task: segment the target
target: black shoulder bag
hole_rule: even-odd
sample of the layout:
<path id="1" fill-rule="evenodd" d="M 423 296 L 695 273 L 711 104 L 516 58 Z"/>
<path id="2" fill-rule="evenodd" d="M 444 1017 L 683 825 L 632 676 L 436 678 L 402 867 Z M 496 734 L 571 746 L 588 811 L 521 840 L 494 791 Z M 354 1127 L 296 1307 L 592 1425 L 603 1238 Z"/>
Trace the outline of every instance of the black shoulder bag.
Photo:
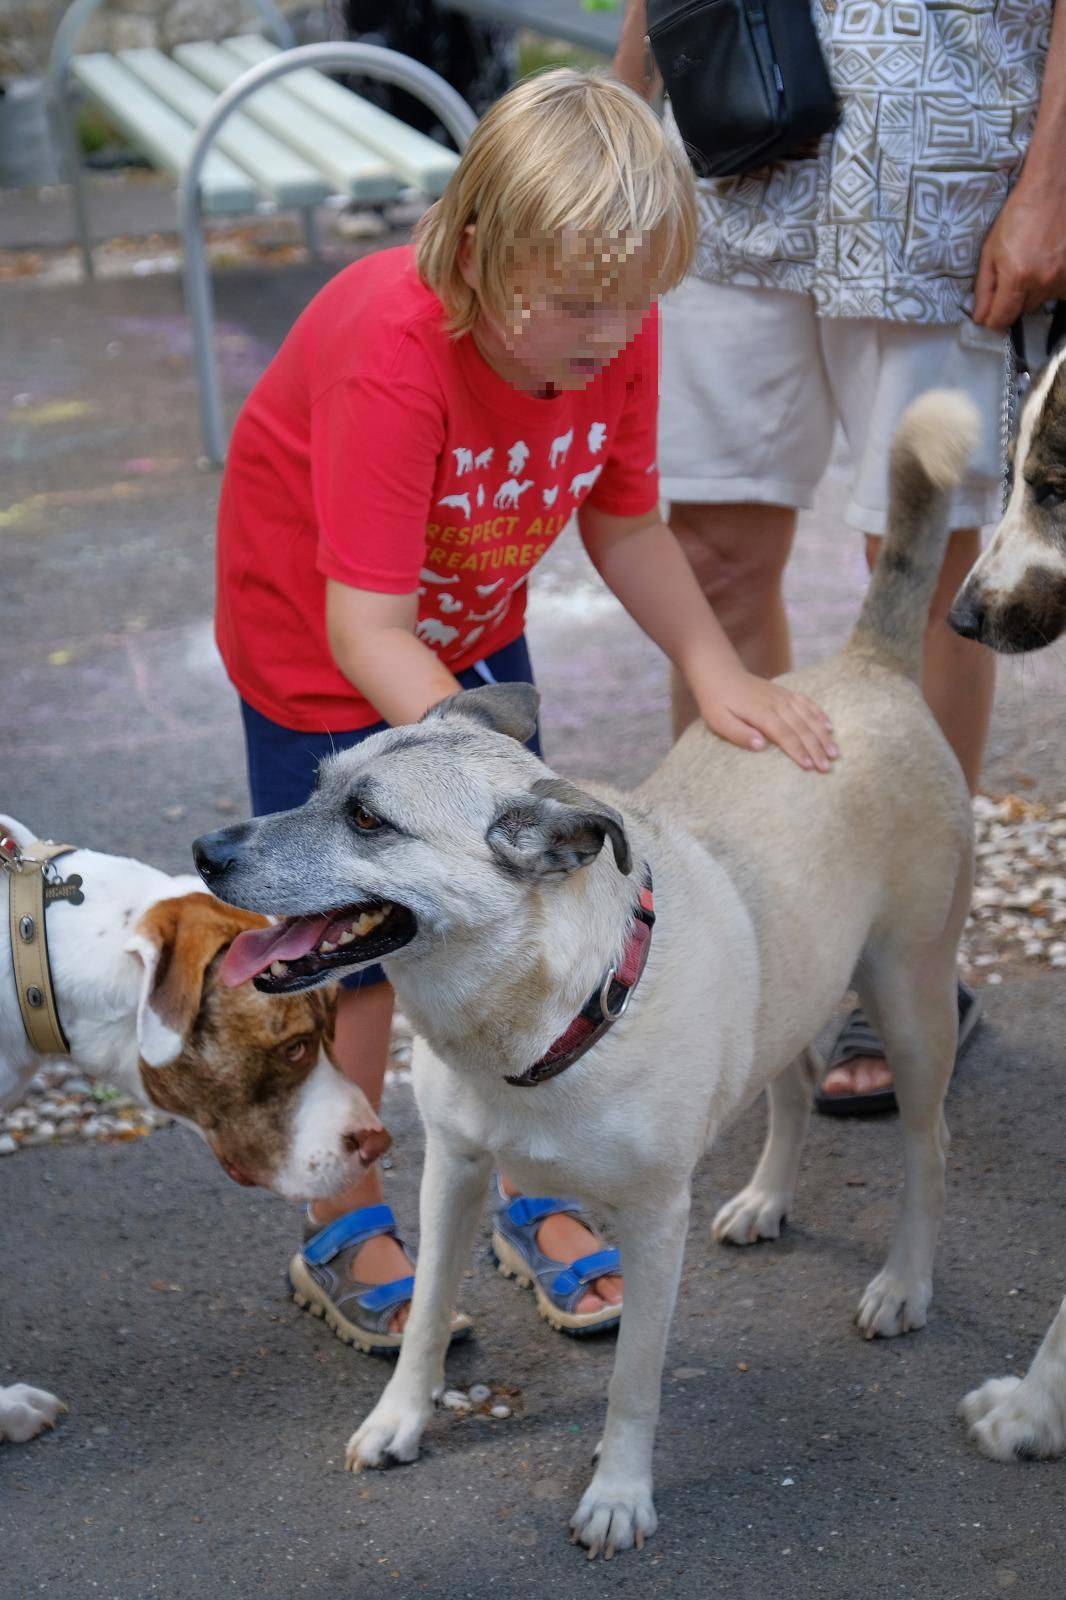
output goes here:
<path id="1" fill-rule="evenodd" d="M 670 98 L 675 119 L 698 175 L 705 177 L 733 176 L 802 152 L 839 121 L 839 108 L 812 19 L 809 0 L 648 0 L 648 40 Z"/>

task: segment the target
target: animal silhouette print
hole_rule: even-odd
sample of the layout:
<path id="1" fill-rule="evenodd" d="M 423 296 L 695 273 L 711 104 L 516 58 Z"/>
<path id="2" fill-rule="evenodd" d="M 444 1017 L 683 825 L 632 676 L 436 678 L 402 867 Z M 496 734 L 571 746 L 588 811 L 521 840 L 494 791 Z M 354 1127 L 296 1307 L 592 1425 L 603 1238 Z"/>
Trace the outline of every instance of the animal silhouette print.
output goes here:
<path id="1" fill-rule="evenodd" d="M 485 585 L 475 585 L 478 595 L 483 597 L 487 596 L 495 591 L 500 586 L 503 581 L 501 578 L 491 584 Z"/>
<path id="2" fill-rule="evenodd" d="M 576 474 L 571 480 L 569 492 L 572 497 L 580 497 L 594 485 L 602 470 L 602 466 L 598 466 L 585 472 Z"/>
<path id="3" fill-rule="evenodd" d="M 550 447 L 550 465 L 553 469 L 566 460 L 568 453 L 573 441 L 573 426 L 567 432 L 555 438 Z"/>
<path id="4" fill-rule="evenodd" d="M 485 469 L 491 464 L 494 454 L 494 447 L 488 447 L 477 454 L 474 459 L 474 466 L 479 470 Z"/>
<path id="5" fill-rule="evenodd" d="M 556 485 L 549 489 L 543 489 L 542 494 L 543 504 L 545 508 L 549 508 L 553 506 L 557 498 L 560 486 Z"/>
<path id="6" fill-rule="evenodd" d="M 477 487 L 476 496 L 476 504 L 479 509 L 483 507 L 485 503 L 485 492 L 484 485 L 479 483 Z"/>
<path id="7" fill-rule="evenodd" d="M 446 592 L 440 592 L 437 597 L 440 610 L 446 614 L 461 612 L 463 608 L 462 602 Z"/>
<path id="8" fill-rule="evenodd" d="M 445 647 L 454 641 L 458 637 L 459 629 L 453 626 L 441 622 L 433 617 L 427 617 L 419 620 L 415 630 L 417 636 L 425 642 Z"/>
<path id="9" fill-rule="evenodd" d="M 484 613 L 478 613 L 468 612 L 466 621 L 471 622 L 481 622 L 485 623 L 497 620 L 508 608 L 511 598 L 511 592 L 507 591 L 502 597 L 490 610 Z"/>
<path id="10" fill-rule="evenodd" d="M 529 448 L 524 441 L 518 440 L 510 448 L 508 455 L 508 472 L 514 476 L 518 475 L 523 469 L 530 453 Z"/>
<path id="11" fill-rule="evenodd" d="M 453 447 L 452 452 L 455 458 L 457 477 L 473 470 L 474 460 L 472 451 L 465 447 Z"/>
<path id="12" fill-rule="evenodd" d="M 456 584 L 460 582 L 458 574 L 443 576 L 435 573 L 428 569 L 421 569 L 420 578 L 425 584 L 444 585 Z"/>
<path id="13" fill-rule="evenodd" d="M 587 445 L 590 452 L 596 454 L 602 449 L 607 437 L 607 426 L 602 422 L 593 422 L 589 428 L 587 436 Z"/>
<path id="14" fill-rule="evenodd" d="M 519 482 L 517 478 L 513 477 L 506 480 L 501 484 L 494 497 L 494 505 L 498 508 L 517 508 L 522 494 L 532 486 L 533 480 L 529 479 Z"/>
<path id="15" fill-rule="evenodd" d="M 437 501 L 439 505 L 463 510 L 464 514 L 468 519 L 471 515 L 471 506 L 469 492 L 464 492 L 443 496 Z"/>

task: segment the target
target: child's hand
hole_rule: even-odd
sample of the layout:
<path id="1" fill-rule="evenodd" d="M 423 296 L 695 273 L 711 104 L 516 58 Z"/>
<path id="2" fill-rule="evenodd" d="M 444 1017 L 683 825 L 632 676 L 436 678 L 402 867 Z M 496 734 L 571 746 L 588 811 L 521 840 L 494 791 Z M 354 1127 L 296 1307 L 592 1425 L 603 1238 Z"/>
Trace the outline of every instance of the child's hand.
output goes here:
<path id="1" fill-rule="evenodd" d="M 716 696 L 713 701 L 701 703 L 701 715 L 712 731 L 736 745 L 755 751 L 765 749 L 768 742 L 777 745 L 804 769 L 828 772 L 830 764 L 839 754 L 828 717 L 814 702 L 774 682 L 746 672 L 716 684 Z"/>

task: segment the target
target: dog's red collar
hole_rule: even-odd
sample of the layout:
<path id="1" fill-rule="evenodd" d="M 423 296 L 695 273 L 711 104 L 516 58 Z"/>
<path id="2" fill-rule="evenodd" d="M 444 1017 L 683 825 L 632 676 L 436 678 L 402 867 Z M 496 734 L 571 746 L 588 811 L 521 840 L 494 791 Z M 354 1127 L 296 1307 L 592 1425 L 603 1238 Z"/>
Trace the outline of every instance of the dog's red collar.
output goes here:
<path id="1" fill-rule="evenodd" d="M 536 1086 L 562 1073 L 582 1056 L 624 1013 L 643 972 L 648 956 L 655 917 L 651 871 L 645 863 L 639 899 L 619 967 L 610 967 L 579 1013 L 543 1056 L 521 1074 L 507 1076 L 505 1081 L 513 1086 L 526 1087 Z"/>

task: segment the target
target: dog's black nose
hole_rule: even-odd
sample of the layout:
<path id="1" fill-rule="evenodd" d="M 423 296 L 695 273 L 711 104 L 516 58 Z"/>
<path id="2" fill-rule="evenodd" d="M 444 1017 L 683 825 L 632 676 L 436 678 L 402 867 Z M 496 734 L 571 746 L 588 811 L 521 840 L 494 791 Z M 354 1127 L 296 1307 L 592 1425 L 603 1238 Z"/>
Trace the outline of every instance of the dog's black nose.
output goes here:
<path id="1" fill-rule="evenodd" d="M 209 886 L 217 884 L 240 859 L 241 847 L 251 830 L 249 824 L 238 824 L 198 837 L 192 847 L 193 860 L 200 875 Z"/>
<path id="2" fill-rule="evenodd" d="M 985 608 L 979 599 L 964 589 L 956 598 L 949 613 L 948 621 L 955 632 L 964 638 L 979 641 L 983 633 L 986 617 Z"/>

